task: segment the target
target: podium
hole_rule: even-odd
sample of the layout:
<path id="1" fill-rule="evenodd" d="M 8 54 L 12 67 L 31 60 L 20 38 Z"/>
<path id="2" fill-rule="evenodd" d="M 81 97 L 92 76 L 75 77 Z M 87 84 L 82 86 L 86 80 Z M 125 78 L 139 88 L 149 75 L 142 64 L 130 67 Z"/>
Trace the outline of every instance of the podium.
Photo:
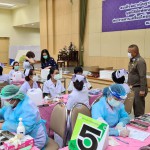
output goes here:
<path id="1" fill-rule="evenodd" d="M 58 56 L 57 63 L 59 66 L 59 63 L 61 68 L 63 64 L 64 66 L 65 68 L 65 63 L 63 62 L 67 62 L 67 67 L 71 66 L 70 65 L 70 62 L 76 62 L 76 65 L 78 65 L 78 51 L 70 51 L 69 55 L 65 54 L 59 54 Z"/>

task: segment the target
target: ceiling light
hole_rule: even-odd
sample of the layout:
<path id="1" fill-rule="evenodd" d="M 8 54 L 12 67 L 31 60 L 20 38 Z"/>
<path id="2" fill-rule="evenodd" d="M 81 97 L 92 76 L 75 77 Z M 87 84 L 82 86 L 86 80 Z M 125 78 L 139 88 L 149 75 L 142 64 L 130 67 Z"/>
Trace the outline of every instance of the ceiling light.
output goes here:
<path id="1" fill-rule="evenodd" d="M 14 4 L 4 3 L 0 3 L 0 5 L 13 7 L 14 6 L 16 5 Z"/>

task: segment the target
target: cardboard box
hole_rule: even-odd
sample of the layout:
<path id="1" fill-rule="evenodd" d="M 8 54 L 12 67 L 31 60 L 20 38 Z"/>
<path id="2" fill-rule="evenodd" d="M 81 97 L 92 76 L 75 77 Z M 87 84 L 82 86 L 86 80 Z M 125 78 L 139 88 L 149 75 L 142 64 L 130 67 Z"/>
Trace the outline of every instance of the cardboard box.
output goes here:
<path id="1" fill-rule="evenodd" d="M 100 72 L 99 70 L 99 75 L 100 79 L 107 79 L 112 80 L 112 74 L 113 70 L 101 70 Z"/>
<path id="2" fill-rule="evenodd" d="M 90 72 L 99 72 L 99 66 L 91 66 L 89 69 Z"/>
<path id="3" fill-rule="evenodd" d="M 21 140 L 21 144 L 20 146 L 19 144 L 17 149 L 15 149 L 15 146 L 9 143 L 7 142 L 9 141 L 4 142 L 4 145 L 3 143 L 5 150 L 31 150 L 34 145 L 34 140 L 31 136 L 27 135 Z"/>

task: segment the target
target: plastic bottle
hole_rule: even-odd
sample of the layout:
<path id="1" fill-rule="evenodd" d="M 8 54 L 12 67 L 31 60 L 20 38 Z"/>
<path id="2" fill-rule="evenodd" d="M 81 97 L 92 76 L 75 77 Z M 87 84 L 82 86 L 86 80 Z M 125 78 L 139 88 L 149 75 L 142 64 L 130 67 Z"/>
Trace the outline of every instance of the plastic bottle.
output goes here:
<path id="1" fill-rule="evenodd" d="M 25 134 L 25 128 L 22 122 L 22 118 L 19 118 L 19 123 L 17 129 L 17 135 L 20 135 L 21 138 L 23 138 Z"/>

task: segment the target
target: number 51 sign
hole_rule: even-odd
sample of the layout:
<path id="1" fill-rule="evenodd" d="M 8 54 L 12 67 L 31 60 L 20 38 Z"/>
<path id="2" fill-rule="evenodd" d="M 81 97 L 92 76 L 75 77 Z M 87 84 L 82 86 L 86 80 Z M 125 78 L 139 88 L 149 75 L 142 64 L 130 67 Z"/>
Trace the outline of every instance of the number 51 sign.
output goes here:
<path id="1" fill-rule="evenodd" d="M 106 123 L 102 122 L 99 121 L 91 118 L 82 114 L 79 114 L 77 118 L 77 119 L 73 132 L 71 139 L 69 143 L 69 149 L 72 150 L 105 150 L 108 145 L 108 137 L 109 127 Z"/>

